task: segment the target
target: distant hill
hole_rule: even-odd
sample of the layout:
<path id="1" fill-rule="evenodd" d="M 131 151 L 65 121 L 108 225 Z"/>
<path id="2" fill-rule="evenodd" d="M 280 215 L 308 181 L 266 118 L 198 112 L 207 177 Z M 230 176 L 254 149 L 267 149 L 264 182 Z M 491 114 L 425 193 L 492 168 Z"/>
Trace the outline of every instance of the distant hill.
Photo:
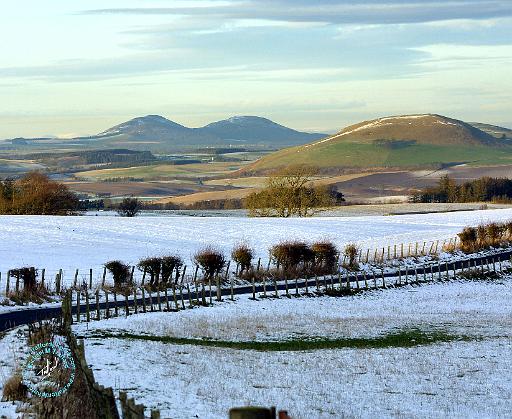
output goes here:
<path id="1" fill-rule="evenodd" d="M 477 128 L 497 138 L 508 139 L 512 139 L 512 129 L 502 127 L 488 124 L 472 122 L 468 123 L 476 128 Z"/>
<path id="2" fill-rule="evenodd" d="M 301 132 L 291 129 L 265 118 L 254 116 L 237 116 L 211 123 L 203 127 L 191 128 L 177 123 L 158 115 L 148 115 L 143 117 L 138 117 L 112 127 L 96 135 L 68 139 L 56 138 L 18 138 L 4 141 L 3 149 L 9 145 L 31 149 L 49 147 L 58 148 L 59 146 L 67 148 L 79 147 L 88 149 L 115 148 L 156 151 L 180 151 L 184 149 L 194 149 L 202 147 L 216 147 L 239 146 L 247 147 L 258 146 L 278 148 L 307 143 L 325 137 L 326 134 Z"/>
<path id="3" fill-rule="evenodd" d="M 266 156 L 243 170 L 253 172 L 260 172 L 292 164 L 310 164 L 331 170 L 337 170 L 357 168 L 398 168 L 437 167 L 462 163 L 477 164 L 512 164 L 512 142 L 498 138 L 468 123 L 436 114 L 423 114 L 386 117 L 359 123 L 345 128 L 336 134 L 306 145 L 284 149 Z"/>
<path id="4" fill-rule="evenodd" d="M 228 119 L 215 122 L 207 125 L 200 130 L 222 139 L 239 141 L 240 142 L 268 142 L 277 146 L 284 145 L 301 144 L 325 137 L 327 134 L 316 134 L 301 132 L 291 129 L 265 118 L 254 116 L 236 116 Z"/>

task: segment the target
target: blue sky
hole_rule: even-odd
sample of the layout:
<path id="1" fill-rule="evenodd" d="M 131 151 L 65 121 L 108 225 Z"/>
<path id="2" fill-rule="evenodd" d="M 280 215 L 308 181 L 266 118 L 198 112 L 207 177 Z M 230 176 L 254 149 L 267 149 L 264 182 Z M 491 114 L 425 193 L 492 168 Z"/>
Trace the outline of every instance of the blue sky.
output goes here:
<path id="1" fill-rule="evenodd" d="M 0 22 L 2 41 L 0 68 L 0 138 L 41 135 L 69 136 L 95 133 L 132 117 L 148 114 L 160 114 L 187 126 L 197 126 L 234 115 L 261 115 L 298 129 L 318 131 L 335 131 L 350 123 L 381 116 L 411 113 L 438 113 L 468 121 L 479 121 L 512 126 L 512 0 L 426 0 L 317 1 L 295 0 L 159 0 L 113 0 L 63 1 L 20 0 L 3 4 Z"/>

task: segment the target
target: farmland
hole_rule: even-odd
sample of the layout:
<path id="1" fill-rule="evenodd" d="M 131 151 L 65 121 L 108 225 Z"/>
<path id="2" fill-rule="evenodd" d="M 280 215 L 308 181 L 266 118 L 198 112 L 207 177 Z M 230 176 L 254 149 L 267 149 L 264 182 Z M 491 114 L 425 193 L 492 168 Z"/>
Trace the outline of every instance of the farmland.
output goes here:
<path id="1" fill-rule="evenodd" d="M 510 409 L 511 390 L 507 378 L 512 372 L 507 361 L 512 355 L 511 310 L 512 281 L 508 261 L 498 265 L 503 274 L 484 280 L 465 280 L 459 271 L 457 278 L 433 275 L 421 284 L 416 279 L 395 288 L 360 290 L 347 297 L 329 297 L 323 294 L 281 291 L 278 298 L 258 294 L 256 300 L 242 294 L 203 306 L 182 302 L 178 310 L 132 312 L 128 318 L 117 317 L 85 323 L 75 323 L 74 333 L 85 340 L 86 357 L 99 383 L 127 393 L 149 409 L 159 409 L 164 417 L 192 417 L 224 418 L 228 409 L 236 405 L 277 405 L 297 418 L 362 417 L 445 417 L 504 416 Z M 512 208 L 458 212 L 385 216 L 319 217 L 304 219 L 254 219 L 239 217 L 142 216 L 131 219 L 108 215 L 68 217 L 25 216 L 2 216 L 1 271 L 22 266 L 45 267 L 50 280 L 59 268 L 64 270 L 64 284 L 71 287 L 74 269 L 94 271 L 93 286 L 98 285 L 105 260 L 120 259 L 133 265 L 142 257 L 178 253 L 190 264 L 190 257 L 202 246 L 212 244 L 226 254 L 242 239 L 255 248 L 255 256 L 267 260 L 269 247 L 284 239 L 331 240 L 340 248 L 350 242 L 365 248 L 451 238 L 465 226 L 511 219 Z M 7 355 L 0 364 L 2 383 L 26 357 L 23 326 L 0 337 L 0 348 Z M 0 411 L 9 417 L 14 414 L 14 405 L 0 402 Z M 17 306 L 1 307 L 5 314 L 17 310 Z M 152 302 L 160 309 L 160 296 Z M 441 254 L 442 262 L 451 255 Z M 415 263 L 413 258 L 401 263 Z"/>
<path id="2" fill-rule="evenodd" d="M 100 383 L 125 389 L 139 397 L 149 407 L 162 409 L 163 416 L 223 418 L 228 408 L 241 402 L 262 405 L 272 404 L 286 409 L 297 418 L 353 416 L 361 417 L 406 416 L 427 417 L 438 416 L 465 417 L 505 415 L 510 408 L 511 387 L 506 383 L 512 372 L 507 361 L 512 355 L 510 328 L 512 312 L 508 302 L 512 295 L 512 281 L 507 279 L 494 283 L 477 283 L 465 282 L 431 285 L 419 288 L 409 287 L 392 291 L 373 292 L 345 299 L 325 298 L 308 298 L 253 301 L 243 298 L 204 309 L 134 316 L 127 319 L 106 320 L 76 327 L 75 332 L 86 337 L 87 354 Z M 200 340 L 277 342 L 298 339 L 303 340 L 341 339 L 374 342 L 365 347 L 302 351 L 252 350 L 203 347 Z M 176 344 L 150 341 L 147 336 L 162 336 L 197 339 L 197 344 Z M 413 340 L 423 333 L 434 337 L 432 344 L 408 344 L 408 333 Z M 401 332 L 403 341 L 385 345 L 386 337 Z M 115 337 L 126 332 L 133 334 L 133 338 Z"/>

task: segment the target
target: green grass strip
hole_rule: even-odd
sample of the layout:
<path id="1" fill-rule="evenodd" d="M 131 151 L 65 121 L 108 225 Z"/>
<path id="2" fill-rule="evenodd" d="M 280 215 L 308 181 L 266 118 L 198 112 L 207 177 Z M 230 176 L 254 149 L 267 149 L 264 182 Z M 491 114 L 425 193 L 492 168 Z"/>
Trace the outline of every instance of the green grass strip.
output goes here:
<path id="1" fill-rule="evenodd" d="M 365 338 L 351 338 L 329 339 L 318 338 L 286 340 L 282 341 L 229 341 L 206 339 L 182 338 L 163 336 L 142 335 L 127 333 L 116 334 L 116 333 L 103 332 L 86 336 L 90 338 L 111 338 L 159 342 L 180 345 L 191 345 L 234 349 L 241 350 L 272 351 L 301 351 L 325 349 L 353 348 L 360 349 L 391 348 L 406 348 L 445 342 L 481 340 L 478 336 L 454 335 L 443 332 L 427 332 L 416 329 L 408 329 L 381 336 Z"/>

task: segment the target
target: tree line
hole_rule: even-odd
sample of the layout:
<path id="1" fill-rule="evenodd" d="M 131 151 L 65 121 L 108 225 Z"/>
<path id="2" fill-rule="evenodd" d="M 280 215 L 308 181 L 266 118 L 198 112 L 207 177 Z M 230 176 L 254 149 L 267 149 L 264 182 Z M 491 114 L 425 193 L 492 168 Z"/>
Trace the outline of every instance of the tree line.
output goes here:
<path id="1" fill-rule="evenodd" d="M 73 215 L 79 213 L 81 209 L 79 199 L 77 195 L 69 190 L 66 185 L 52 180 L 44 174 L 37 172 L 31 172 L 18 179 L 6 179 L 0 182 L 0 214 L 29 215 Z"/>
<path id="2" fill-rule="evenodd" d="M 505 178 L 483 177 L 458 184 L 454 179 L 447 175 L 440 177 L 437 185 L 432 187 L 427 187 L 411 195 L 410 201 L 418 203 L 456 203 L 479 202 L 508 202 L 512 201 L 512 179 Z"/>

